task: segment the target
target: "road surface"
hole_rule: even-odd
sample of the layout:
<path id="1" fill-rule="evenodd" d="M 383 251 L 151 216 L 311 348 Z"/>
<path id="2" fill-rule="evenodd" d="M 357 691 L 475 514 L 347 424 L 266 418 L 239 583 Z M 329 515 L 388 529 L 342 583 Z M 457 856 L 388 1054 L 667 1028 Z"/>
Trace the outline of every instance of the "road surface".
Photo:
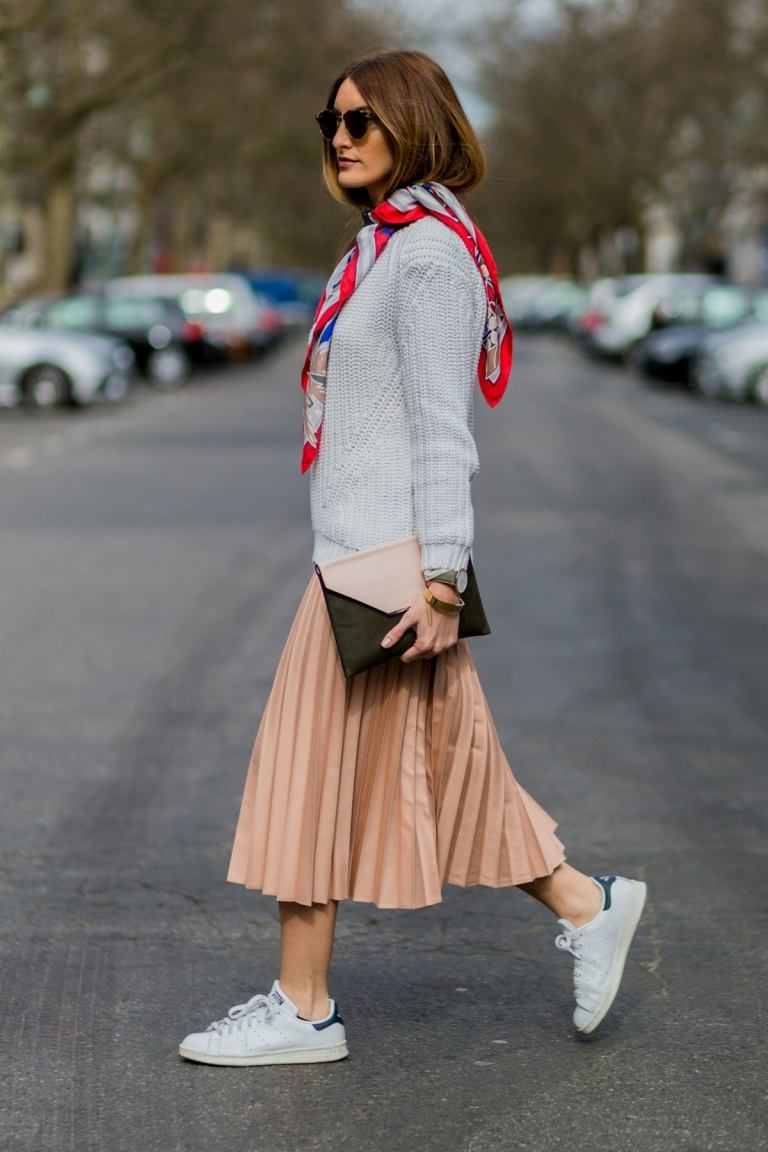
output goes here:
<path id="1" fill-rule="evenodd" d="M 39 417 L 0 412 L 0 721 L 2 725 L 2 979 L 6 1070 L 0 1147 L 8 1152 L 503 1152 L 521 1149 L 656 1152 L 751 1152 L 768 1147 L 765 1098 L 766 880 L 766 778 L 768 766 L 768 413 L 646 390 L 622 369 L 591 363 L 556 339 L 519 338 L 511 392 L 493 413 L 478 398 L 477 571 L 494 632 L 472 646 L 509 758 L 521 782 L 557 820 L 572 864 L 595 874 L 618 872 L 647 880 L 650 896 L 619 998 L 606 1023 L 588 1040 L 571 1035 L 571 960 L 552 946 L 558 928 L 552 915 L 518 890 L 446 889 L 443 905 L 414 913 L 347 904 L 341 909 L 332 984 L 346 1020 L 351 1058 L 340 1065 L 226 1070 L 188 1064 L 175 1055 L 179 1038 L 271 984 L 277 969 L 275 902 L 224 882 L 230 844 L 250 751 L 279 652 L 311 569 L 307 485 L 300 475 L 299 342 L 263 363 L 213 375 L 170 397 L 140 396 L 120 410 Z"/>

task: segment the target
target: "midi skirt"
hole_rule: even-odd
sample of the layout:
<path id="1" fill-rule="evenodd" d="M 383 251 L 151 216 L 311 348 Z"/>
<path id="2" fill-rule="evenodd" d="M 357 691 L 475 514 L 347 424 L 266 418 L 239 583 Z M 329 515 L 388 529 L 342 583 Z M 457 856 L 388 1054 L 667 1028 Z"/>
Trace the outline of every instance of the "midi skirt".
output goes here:
<path id="1" fill-rule="evenodd" d="M 369 902 L 381 908 L 413 908 L 440 903 L 443 884 L 512 886 L 549 874 L 565 859 L 564 847 L 555 834 L 557 824 L 517 782 L 502 749 L 466 639 L 430 660 L 404 664 L 398 658 L 347 680 L 343 675 L 318 578 L 313 574 L 290 630 L 252 749 L 227 879 L 286 901 L 307 905 L 345 899 Z"/>

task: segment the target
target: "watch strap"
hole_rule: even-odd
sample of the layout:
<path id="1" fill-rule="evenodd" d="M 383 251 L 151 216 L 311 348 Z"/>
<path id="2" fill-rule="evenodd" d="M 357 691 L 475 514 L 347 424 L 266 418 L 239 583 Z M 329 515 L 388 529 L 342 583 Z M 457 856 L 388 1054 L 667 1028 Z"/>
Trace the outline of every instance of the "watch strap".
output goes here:
<path id="1" fill-rule="evenodd" d="M 452 615 L 460 613 L 464 605 L 464 601 L 460 599 L 457 603 L 451 603 L 435 596 L 427 586 L 424 590 L 423 596 L 426 602 L 437 610 L 447 614 Z"/>
<path id="2" fill-rule="evenodd" d="M 461 594 L 466 587 L 467 577 L 466 570 L 451 570 L 429 569 L 424 571 L 424 578 L 427 583 L 441 583 L 453 588 Z"/>

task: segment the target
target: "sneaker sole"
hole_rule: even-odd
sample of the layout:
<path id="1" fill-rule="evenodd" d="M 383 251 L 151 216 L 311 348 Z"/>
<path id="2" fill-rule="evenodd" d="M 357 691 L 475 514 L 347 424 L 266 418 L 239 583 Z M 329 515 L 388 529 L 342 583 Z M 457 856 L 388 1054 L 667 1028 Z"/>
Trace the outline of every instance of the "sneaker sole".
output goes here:
<path id="1" fill-rule="evenodd" d="M 304 1064 L 336 1061 L 346 1058 L 348 1054 L 347 1044 L 343 1043 L 330 1047 L 286 1050 L 241 1057 L 201 1053 L 179 1046 L 179 1054 L 184 1058 L 194 1062 L 222 1066 L 256 1066 L 286 1064 Z"/>
<path id="2" fill-rule="evenodd" d="M 634 881 L 630 908 L 621 930 L 618 949 L 607 990 L 594 1015 L 588 1023 L 577 1030 L 580 1034 L 588 1034 L 595 1030 L 607 1014 L 618 992 L 623 974 L 626 958 L 644 908 L 647 894 L 647 885 L 641 881 Z"/>

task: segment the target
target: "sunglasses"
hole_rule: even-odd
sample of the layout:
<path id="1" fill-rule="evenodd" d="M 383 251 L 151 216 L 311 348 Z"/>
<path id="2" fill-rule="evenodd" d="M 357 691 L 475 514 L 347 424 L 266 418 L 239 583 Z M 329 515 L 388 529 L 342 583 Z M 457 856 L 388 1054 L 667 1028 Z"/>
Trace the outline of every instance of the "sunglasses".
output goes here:
<path id="1" fill-rule="evenodd" d="M 347 132 L 352 140 L 360 140 L 366 135 L 370 123 L 376 121 L 375 115 L 370 111 L 363 109 L 356 109 L 348 111 L 342 114 L 331 108 L 326 108 L 315 116 L 323 136 L 327 140 L 332 140 L 338 129 L 339 123 L 343 120 Z"/>

